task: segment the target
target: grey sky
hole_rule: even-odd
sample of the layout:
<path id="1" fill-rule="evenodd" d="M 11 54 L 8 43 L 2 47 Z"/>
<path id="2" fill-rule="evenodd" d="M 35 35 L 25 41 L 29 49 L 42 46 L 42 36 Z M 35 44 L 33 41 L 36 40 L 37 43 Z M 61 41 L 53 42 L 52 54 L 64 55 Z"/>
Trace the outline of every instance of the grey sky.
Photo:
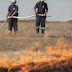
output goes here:
<path id="1" fill-rule="evenodd" d="M 48 13 L 49 16 L 53 16 L 50 18 L 45 19 L 48 21 L 64 21 L 71 20 L 72 18 L 72 8 L 71 10 L 72 4 L 72 0 L 46 0 L 46 2 L 48 5 L 49 10 Z M 35 5 L 39 0 L 17 0 L 17 4 L 19 8 L 19 16 L 25 17 L 23 16 L 29 16 L 34 14 L 33 9 Z M 1 0 L 0 5 L 0 20 L 5 20 L 6 19 L 6 15 L 7 13 L 8 7 L 11 3 L 11 0 Z M 35 19 L 34 17 L 33 19 Z"/>

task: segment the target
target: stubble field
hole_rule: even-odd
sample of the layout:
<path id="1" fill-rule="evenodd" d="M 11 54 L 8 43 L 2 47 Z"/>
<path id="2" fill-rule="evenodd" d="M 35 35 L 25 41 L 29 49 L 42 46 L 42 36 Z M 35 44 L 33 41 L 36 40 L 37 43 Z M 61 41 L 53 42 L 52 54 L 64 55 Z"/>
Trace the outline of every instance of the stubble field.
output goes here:
<path id="1" fill-rule="evenodd" d="M 54 23 L 56 22 L 52 23 L 46 23 L 46 26 L 45 33 L 43 36 L 40 31 L 40 35 L 36 34 L 35 29 L 35 22 L 18 22 L 18 31 L 15 35 L 13 30 L 12 34 L 8 34 L 8 23 L 6 23 L 4 27 L 0 30 L 0 72 L 64 72 L 68 71 L 66 72 L 71 72 L 72 70 L 72 24 L 70 23 Z M 3 23 L 0 23 L 0 27 L 2 24 Z"/>

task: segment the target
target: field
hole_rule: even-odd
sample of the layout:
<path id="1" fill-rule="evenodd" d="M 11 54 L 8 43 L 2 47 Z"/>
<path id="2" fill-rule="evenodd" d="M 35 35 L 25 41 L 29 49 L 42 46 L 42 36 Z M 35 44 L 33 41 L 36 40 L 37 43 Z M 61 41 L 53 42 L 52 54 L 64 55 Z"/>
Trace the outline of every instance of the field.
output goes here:
<path id="1" fill-rule="evenodd" d="M 18 22 L 18 32 L 15 34 L 13 30 L 12 34 L 8 34 L 8 23 L 6 23 L 4 27 L 0 30 L 0 72 L 72 72 L 72 23 L 66 22 L 50 22 L 48 23 L 47 21 L 46 25 L 45 34 L 43 35 L 41 34 L 41 30 L 39 36 L 37 33 L 36 35 L 35 28 L 35 22 L 31 21 L 33 22 L 29 21 L 31 22 Z M 2 21 L 0 24 L 1 27 L 2 23 Z"/>

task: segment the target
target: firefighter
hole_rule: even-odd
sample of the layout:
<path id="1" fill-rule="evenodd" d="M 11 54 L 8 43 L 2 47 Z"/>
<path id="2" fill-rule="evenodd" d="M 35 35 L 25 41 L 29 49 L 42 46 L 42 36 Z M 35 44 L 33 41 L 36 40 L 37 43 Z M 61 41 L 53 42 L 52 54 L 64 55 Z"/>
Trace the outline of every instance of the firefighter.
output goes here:
<path id="1" fill-rule="evenodd" d="M 15 34 L 16 33 L 18 29 L 18 27 L 17 23 L 18 19 L 17 18 L 13 18 L 13 16 L 18 16 L 18 6 L 16 4 L 16 0 L 11 0 L 11 5 L 9 6 L 7 14 L 7 18 L 6 18 L 8 21 L 9 29 L 8 28 L 8 33 L 11 33 L 12 31 L 12 26 L 14 29 Z M 12 18 L 10 18 L 8 19 L 8 16 Z"/>
<path id="2" fill-rule="evenodd" d="M 48 11 L 48 7 L 46 2 L 45 4 L 45 0 L 39 0 L 39 2 L 37 2 L 34 8 L 34 11 L 36 15 L 36 33 L 40 34 L 39 33 L 39 29 L 40 25 L 41 22 L 41 33 L 44 34 L 45 28 L 46 15 Z"/>

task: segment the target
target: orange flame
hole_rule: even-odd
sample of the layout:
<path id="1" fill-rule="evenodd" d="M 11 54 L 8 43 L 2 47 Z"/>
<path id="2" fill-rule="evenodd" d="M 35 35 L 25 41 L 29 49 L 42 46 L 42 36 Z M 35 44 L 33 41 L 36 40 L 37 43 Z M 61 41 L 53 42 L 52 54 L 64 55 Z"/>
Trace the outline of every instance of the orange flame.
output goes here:
<path id="1" fill-rule="evenodd" d="M 3 55 L 4 59 L 3 57 L 3 60 L 0 60 L 0 70 L 4 72 L 64 72 L 69 71 L 67 72 L 72 72 L 72 49 L 70 45 L 66 44 L 63 40 L 67 38 L 61 37 L 57 40 L 57 43 L 55 45 L 47 46 L 44 47 L 44 50 L 41 50 L 40 45 L 40 43 L 38 42 L 32 43 L 34 44 L 30 46 L 32 47 L 27 48 L 24 50 L 18 52 L 17 54 L 18 56 L 21 52 L 22 54 L 22 55 L 18 57 L 17 55 L 17 59 L 18 59 L 15 63 L 14 60 L 10 60 L 9 62 L 6 58 L 8 56 L 5 54 L 1 54 L 0 52 L 0 55 Z M 5 71 L 2 70 L 4 69 Z"/>

